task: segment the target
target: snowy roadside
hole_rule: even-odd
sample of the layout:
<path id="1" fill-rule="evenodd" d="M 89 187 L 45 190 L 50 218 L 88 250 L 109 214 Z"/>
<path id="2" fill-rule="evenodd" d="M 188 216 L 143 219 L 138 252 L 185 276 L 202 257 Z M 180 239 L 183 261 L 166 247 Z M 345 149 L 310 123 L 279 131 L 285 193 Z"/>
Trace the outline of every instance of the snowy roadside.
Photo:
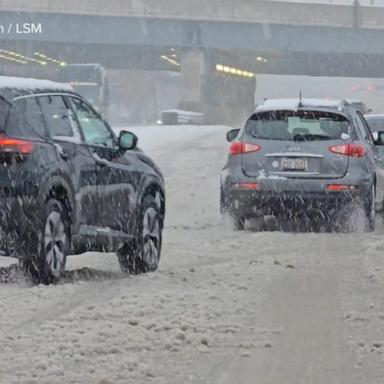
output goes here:
<path id="1" fill-rule="evenodd" d="M 137 127 L 137 133 L 144 149 L 148 149 L 164 171 L 167 185 L 167 216 L 162 259 L 159 271 L 153 274 L 127 277 L 120 274 L 115 255 L 90 253 L 70 258 L 67 276 L 60 285 L 31 287 L 21 279 L 16 283 L 0 284 L 0 359 L 0 384 L 60 384 L 68 383 L 95 384 L 157 383 L 168 384 L 193 383 L 250 384 L 256 381 L 263 384 L 330 383 L 380 383 L 384 374 L 383 361 L 384 302 L 383 298 L 384 278 L 382 224 L 374 234 L 292 233 L 246 231 L 236 233 L 222 225 L 218 210 L 219 172 L 226 156 L 225 127 L 186 127 L 185 131 L 178 131 L 181 127 Z"/>
<path id="2" fill-rule="evenodd" d="M 121 130 L 127 130 L 136 134 L 139 139 L 138 144 L 140 148 L 156 157 L 159 150 L 166 145 L 185 144 L 189 142 L 194 142 L 205 135 L 217 132 L 221 132 L 225 133 L 230 127 L 216 126 L 176 125 L 169 126 L 165 125 L 150 125 L 148 126 L 141 126 L 119 127 L 114 128 L 114 132 L 118 135 Z"/>

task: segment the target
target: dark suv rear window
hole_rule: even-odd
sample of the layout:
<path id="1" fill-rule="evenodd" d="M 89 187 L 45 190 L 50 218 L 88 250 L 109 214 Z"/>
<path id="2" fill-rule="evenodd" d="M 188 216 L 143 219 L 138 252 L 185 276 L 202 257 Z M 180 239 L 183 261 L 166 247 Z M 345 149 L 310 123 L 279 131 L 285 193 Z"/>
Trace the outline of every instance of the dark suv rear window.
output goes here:
<path id="1" fill-rule="evenodd" d="M 343 115 L 335 113 L 323 111 L 306 111 L 300 110 L 298 111 L 272 111 L 255 113 L 246 123 L 246 133 L 252 137 L 259 139 L 272 140 L 301 141 L 332 140 L 336 140 L 341 139 L 343 135 L 349 135 L 349 122 Z"/>
<path id="2" fill-rule="evenodd" d="M 8 135 L 16 137 L 37 137 L 46 136 L 44 122 L 41 110 L 37 100 L 34 96 L 28 98 L 24 98 L 13 101 L 12 107 L 10 110 L 6 123 L 5 131 Z"/>

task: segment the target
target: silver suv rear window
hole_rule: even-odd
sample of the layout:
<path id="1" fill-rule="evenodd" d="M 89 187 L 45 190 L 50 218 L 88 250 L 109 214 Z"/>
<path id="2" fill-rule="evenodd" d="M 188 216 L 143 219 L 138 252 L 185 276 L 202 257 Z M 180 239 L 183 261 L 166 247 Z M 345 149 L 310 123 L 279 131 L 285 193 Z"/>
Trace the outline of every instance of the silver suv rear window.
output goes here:
<path id="1" fill-rule="evenodd" d="M 301 141 L 340 140 L 345 135 L 349 135 L 349 122 L 346 117 L 340 114 L 326 111 L 317 111 L 300 110 L 296 111 L 269 111 L 256 113 L 246 122 L 246 134 L 254 138 L 268 140 Z"/>

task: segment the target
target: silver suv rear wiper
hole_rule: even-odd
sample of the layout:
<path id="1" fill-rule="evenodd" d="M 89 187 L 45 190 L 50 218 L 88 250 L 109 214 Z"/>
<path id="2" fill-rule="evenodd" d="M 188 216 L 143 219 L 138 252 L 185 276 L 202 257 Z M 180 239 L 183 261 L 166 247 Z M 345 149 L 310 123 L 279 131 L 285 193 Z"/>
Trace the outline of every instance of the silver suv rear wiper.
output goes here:
<path id="1" fill-rule="evenodd" d="M 325 140 L 330 140 L 334 139 L 333 137 L 325 135 L 317 134 L 295 134 L 293 137 L 293 141 L 306 141 Z"/>

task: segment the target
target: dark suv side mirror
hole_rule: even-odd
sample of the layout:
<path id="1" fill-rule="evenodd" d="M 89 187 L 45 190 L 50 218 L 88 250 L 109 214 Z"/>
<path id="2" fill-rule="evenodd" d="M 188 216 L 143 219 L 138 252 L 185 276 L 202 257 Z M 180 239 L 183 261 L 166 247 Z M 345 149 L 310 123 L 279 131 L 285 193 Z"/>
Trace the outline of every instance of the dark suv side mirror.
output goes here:
<path id="1" fill-rule="evenodd" d="M 120 149 L 128 150 L 136 148 L 138 140 L 137 136 L 133 133 L 128 131 L 121 131 L 119 135 L 118 144 Z"/>
<path id="2" fill-rule="evenodd" d="M 384 131 L 379 131 L 375 132 L 372 132 L 372 135 L 374 142 L 375 145 L 383 146 L 384 144 Z"/>
<path id="3" fill-rule="evenodd" d="M 233 130 L 228 131 L 226 135 L 227 141 L 230 142 L 232 141 L 237 137 L 240 130 L 241 129 L 231 129 Z"/>

